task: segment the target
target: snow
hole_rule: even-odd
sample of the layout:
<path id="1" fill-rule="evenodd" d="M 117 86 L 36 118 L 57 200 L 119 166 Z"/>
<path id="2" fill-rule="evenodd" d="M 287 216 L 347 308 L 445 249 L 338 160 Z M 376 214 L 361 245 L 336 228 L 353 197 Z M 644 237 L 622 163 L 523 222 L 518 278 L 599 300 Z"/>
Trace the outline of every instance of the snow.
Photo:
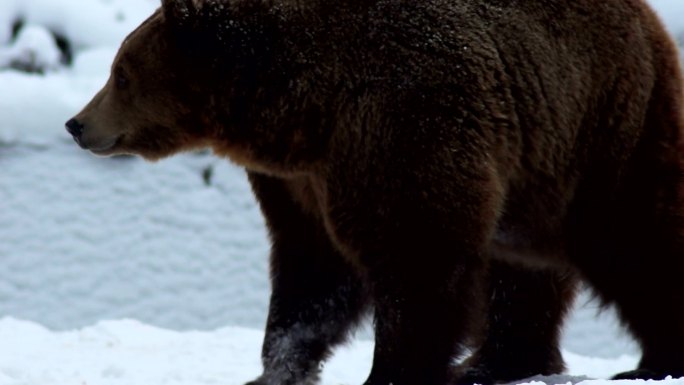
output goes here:
<path id="1" fill-rule="evenodd" d="M 167 384 L 171 385 L 242 384 L 260 375 L 259 352 L 262 332 L 236 327 L 226 327 L 210 332 L 177 332 L 153 327 L 133 320 L 103 321 L 89 327 L 78 330 L 55 333 L 35 323 L 8 318 L 0 319 L 0 341 L 13 349 L 0 349 L 0 385 L 20 385 L 39 384 L 64 385 L 81 384 L 104 385 L 125 384 L 130 385 Z M 614 373 L 632 368 L 636 362 L 635 358 L 624 356 L 609 360 L 584 357 L 566 352 L 565 357 L 570 368 L 567 375 L 536 377 L 528 380 L 530 384 L 554 384 L 579 383 L 584 385 L 631 384 L 648 383 L 645 381 L 624 381 L 588 380 L 609 376 Z M 371 369 L 373 342 L 356 340 L 340 349 L 324 367 L 321 384 L 361 384 Z M 659 381 L 659 385 L 684 385 L 683 379 Z"/>
<path id="2" fill-rule="evenodd" d="M 684 16 L 684 3 L 680 0 L 650 0 L 649 2 L 658 13 L 668 29 L 675 37 L 680 44 L 680 46 L 684 44 Z"/>
<path id="3" fill-rule="evenodd" d="M 152 165 L 136 158 L 101 159 L 79 150 L 65 132 L 62 123 L 79 110 L 104 83 L 120 41 L 158 6 L 158 0 L 0 0 L 0 261 L 0 318 L 0 352 L 0 385 L 71 384 L 240 384 L 260 374 L 259 353 L 269 294 L 267 267 L 268 244 L 264 224 L 243 171 L 207 153 L 183 154 Z M 582 376 L 601 379 L 635 366 L 639 349 L 620 328 L 612 310 L 598 314 L 598 306 L 585 292 L 567 326 L 562 343 L 570 368 L 568 376 L 535 379 L 550 384 L 582 381 Z M 371 364 L 372 348 L 368 332 L 360 332 L 360 337 L 336 355 L 324 371 L 323 384 L 361 384 Z M 675 37 L 684 45 L 684 3 L 680 0 L 651 0 Z M 66 49 L 56 43 L 61 38 L 71 43 Z M 679 379 L 658 384 L 684 384 Z M 608 381 L 595 380 L 582 384 L 603 384 Z M 31 69 L 31 74 L 13 68 Z"/>

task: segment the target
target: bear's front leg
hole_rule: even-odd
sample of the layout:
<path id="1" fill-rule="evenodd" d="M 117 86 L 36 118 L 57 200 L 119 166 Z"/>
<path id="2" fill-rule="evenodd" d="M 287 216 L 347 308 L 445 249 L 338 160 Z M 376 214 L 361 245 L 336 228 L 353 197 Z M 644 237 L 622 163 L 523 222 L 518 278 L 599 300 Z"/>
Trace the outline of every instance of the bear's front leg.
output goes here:
<path id="1" fill-rule="evenodd" d="M 263 374 L 249 385 L 309 385 L 317 383 L 321 364 L 329 355 L 333 347 L 346 339 L 350 331 L 359 321 L 367 306 L 367 293 L 363 281 L 348 262 L 335 250 L 322 226 L 316 218 L 302 210 L 301 205 L 293 200 L 288 186 L 279 179 L 253 174 L 250 180 L 268 224 L 272 241 L 271 262 L 271 276 L 272 292 L 265 336 L 262 351 Z"/>
<path id="2" fill-rule="evenodd" d="M 350 251 L 350 255 L 366 273 L 375 309 L 375 348 L 373 366 L 365 385 L 446 385 L 451 379 L 451 362 L 480 330 L 484 315 L 483 282 L 488 253 L 488 243 L 495 228 L 502 199 L 498 181 L 488 162 L 451 162 L 440 157 L 443 153 L 408 152 L 399 147 L 400 152 L 389 159 L 401 160 L 401 168 L 385 158 L 364 164 L 362 159 L 346 158 L 346 163 L 336 169 L 344 182 L 331 181 L 328 186 L 330 228 L 335 238 Z"/>
<path id="3" fill-rule="evenodd" d="M 328 265 L 319 265 L 314 260 L 318 258 L 330 258 L 330 254 L 310 254 L 306 249 L 294 250 L 284 250 L 282 245 L 272 252 L 280 259 L 300 259 L 301 264 L 280 268 L 273 273 L 272 282 L 273 286 L 265 337 L 262 349 L 263 374 L 252 385 L 312 385 L 317 383 L 321 364 L 330 354 L 333 347 L 343 342 L 348 336 L 350 331 L 358 322 L 365 306 L 362 284 L 359 279 L 336 262 L 332 262 Z M 307 258 L 311 263 L 306 263 Z"/>
<path id="4" fill-rule="evenodd" d="M 371 278 L 375 303 L 375 335 L 376 341 L 373 366 L 365 385 L 443 385 L 449 382 L 452 358 L 461 352 L 467 341 L 479 329 L 474 321 L 481 319 L 481 286 L 482 262 L 476 254 L 460 254 L 452 248 L 433 248 L 422 243 L 424 249 L 405 249 L 408 254 L 394 256 L 399 260 L 412 259 L 415 264 L 399 269 L 384 268 Z"/>

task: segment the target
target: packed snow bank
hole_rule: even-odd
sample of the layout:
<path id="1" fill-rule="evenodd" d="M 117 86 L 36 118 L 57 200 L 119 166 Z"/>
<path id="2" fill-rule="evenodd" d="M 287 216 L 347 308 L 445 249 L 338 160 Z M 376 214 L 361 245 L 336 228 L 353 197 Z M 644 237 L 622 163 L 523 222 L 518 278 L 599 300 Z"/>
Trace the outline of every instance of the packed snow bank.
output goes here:
<path id="1" fill-rule="evenodd" d="M 0 342 L 12 349 L 0 349 L 0 385 L 72 385 L 77 384 L 100 385 L 118 384 L 135 385 L 163 384 L 174 385 L 230 384 L 239 385 L 256 377 L 261 371 L 259 356 L 262 333 L 254 330 L 232 327 L 209 332 L 176 332 L 153 327 L 131 320 L 102 322 L 80 330 L 54 333 L 36 324 L 5 317 L 0 322 Z M 636 358 L 625 356 L 614 359 L 592 359 L 565 353 L 569 368 L 568 375 L 532 378 L 526 381 L 532 384 L 556 384 L 579 383 L 583 385 L 630 385 L 634 384 L 683 385 L 684 380 L 644 381 L 625 381 L 587 380 L 587 378 L 606 378 L 618 372 L 631 369 L 636 363 Z M 370 370 L 373 346 L 371 342 L 356 341 L 337 350 L 337 354 L 325 365 L 321 385 L 353 385 L 362 383 Z"/>
<path id="2" fill-rule="evenodd" d="M 97 158 L 79 149 L 65 134 L 61 141 L 53 140 L 41 145 L 22 142 L 0 148 L 1 179 L 0 190 L 0 314 L 36 320 L 51 327 L 72 328 L 94 323 L 98 320 L 133 317 L 167 327 L 184 328 L 213 328 L 227 324 L 260 328 L 264 323 L 268 297 L 268 276 L 266 269 L 268 250 L 264 225 L 243 171 L 206 153 L 184 154 L 152 165 L 137 158 Z"/>

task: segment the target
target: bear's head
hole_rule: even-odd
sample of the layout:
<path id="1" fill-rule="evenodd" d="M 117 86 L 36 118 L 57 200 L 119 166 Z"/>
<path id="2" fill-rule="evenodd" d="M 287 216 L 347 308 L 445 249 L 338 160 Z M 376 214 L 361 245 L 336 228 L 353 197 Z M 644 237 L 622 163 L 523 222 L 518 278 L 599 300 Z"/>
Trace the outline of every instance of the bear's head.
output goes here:
<path id="1" fill-rule="evenodd" d="M 162 6 L 124 40 L 112 64 L 110 77 L 105 85 L 82 111 L 66 123 L 67 130 L 81 147 L 99 155 L 131 154 L 154 160 L 179 152 L 206 147 L 215 147 L 216 135 L 226 135 L 227 125 L 217 114 L 229 115 L 231 123 L 241 119 L 249 95 L 235 95 L 235 87 L 253 90 L 255 78 L 264 60 L 255 59 L 269 50 L 262 38 L 264 34 L 262 27 L 257 33 L 242 20 L 228 20 L 225 15 L 236 10 L 228 10 L 228 2 L 203 3 L 196 0 L 162 0 Z M 236 11 L 254 14 L 255 10 L 240 9 Z M 249 8 L 261 2 L 243 2 Z M 216 104 L 221 104 L 222 111 L 217 112 Z"/>
<path id="2" fill-rule="evenodd" d="M 98 155 L 131 154 L 154 160 L 183 151 L 210 147 L 214 152 L 250 169 L 273 173 L 297 171 L 310 166 L 323 156 L 335 119 L 327 118 L 328 108 L 337 109 L 329 99 L 341 94 L 341 82 L 335 74 L 345 74 L 337 64 L 323 63 L 330 55 L 322 55 L 320 45 L 327 43 L 327 31 L 316 11 L 300 12 L 299 2 L 285 2 L 273 7 L 271 2 L 244 0 L 162 0 L 162 7 L 125 39 L 114 61 L 110 77 L 104 87 L 83 110 L 66 124 L 68 131 L 80 146 Z"/>
<path id="3" fill-rule="evenodd" d="M 207 112 L 215 99 L 212 93 L 216 79 L 210 79 L 209 70 L 213 63 L 207 59 L 207 53 L 217 41 L 216 37 L 207 37 L 200 20 L 201 7 L 193 0 L 162 0 L 162 7 L 143 23 L 124 40 L 114 60 L 108 81 L 80 113 L 66 123 L 67 130 L 81 147 L 101 156 L 124 154 L 139 155 L 150 160 L 155 160 L 178 152 L 211 146 L 212 134 L 212 124 L 208 124 Z"/>

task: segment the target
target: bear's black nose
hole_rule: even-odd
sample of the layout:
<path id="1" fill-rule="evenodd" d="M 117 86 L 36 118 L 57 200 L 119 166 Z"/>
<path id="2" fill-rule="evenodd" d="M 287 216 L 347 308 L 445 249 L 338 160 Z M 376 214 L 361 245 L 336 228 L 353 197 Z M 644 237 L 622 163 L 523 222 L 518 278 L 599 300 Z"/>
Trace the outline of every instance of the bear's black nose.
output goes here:
<path id="1" fill-rule="evenodd" d="M 74 118 L 73 118 L 68 121 L 67 121 L 65 125 L 67 130 L 74 138 L 78 143 L 78 139 L 79 140 L 83 133 L 84 126 Z"/>

